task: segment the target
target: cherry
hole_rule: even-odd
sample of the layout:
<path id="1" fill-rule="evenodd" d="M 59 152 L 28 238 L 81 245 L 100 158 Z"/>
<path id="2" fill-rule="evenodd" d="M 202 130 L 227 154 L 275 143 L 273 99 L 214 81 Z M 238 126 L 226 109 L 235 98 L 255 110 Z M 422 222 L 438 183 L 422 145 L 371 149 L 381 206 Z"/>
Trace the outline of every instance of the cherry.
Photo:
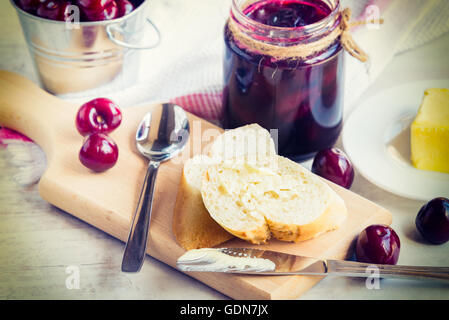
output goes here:
<path id="1" fill-rule="evenodd" d="M 117 105 L 112 101 L 106 98 L 97 98 L 86 103 L 81 106 L 76 116 L 76 126 L 81 135 L 85 136 L 94 133 L 108 133 L 114 130 L 120 125 L 122 118 L 121 112 Z"/>
<path id="2" fill-rule="evenodd" d="M 83 144 L 79 153 L 79 159 L 83 165 L 92 170 L 96 172 L 102 172 L 109 169 L 113 167 L 117 161 L 118 157 L 118 148 L 114 141 L 108 136 L 104 134 L 100 133 L 95 133 L 88 136 L 85 140 Z"/>
<path id="3" fill-rule="evenodd" d="M 343 187 L 349 189 L 353 183 L 354 175 L 354 170 L 352 164 L 348 158 L 345 153 L 337 148 L 329 148 L 331 149 L 320 150 L 315 156 L 312 166 L 312 172 Z"/>
<path id="4" fill-rule="evenodd" d="M 130 13 L 134 10 L 134 7 L 132 3 L 127 0 L 116 0 L 117 5 L 118 9 L 118 17 L 121 17 L 126 15 Z"/>
<path id="5" fill-rule="evenodd" d="M 66 21 L 69 19 L 70 12 L 68 6 L 72 4 L 77 5 L 81 10 L 83 21 L 100 21 L 109 20 L 124 16 L 128 14 L 134 10 L 134 4 L 128 0 L 16 0 L 18 6 L 29 13 L 35 14 L 41 17 L 53 20 Z"/>
<path id="6" fill-rule="evenodd" d="M 71 6 L 71 2 L 67 1 L 46 0 L 40 4 L 37 10 L 37 15 L 43 18 L 54 20 L 62 21 L 66 21 L 71 18 L 69 17 L 70 13 L 69 6 Z"/>
<path id="7" fill-rule="evenodd" d="M 36 12 L 41 3 L 42 3 L 46 0 L 18 0 L 18 3 L 19 7 L 28 12 L 32 13 Z"/>
<path id="8" fill-rule="evenodd" d="M 82 0 L 80 0 L 80 5 L 84 14 L 89 21 L 101 21 L 114 19 L 119 17 L 119 10 L 116 1 L 112 0 L 98 0 L 96 1 L 90 0 L 91 1 L 83 0 L 92 5 L 88 6 L 81 5 Z"/>
<path id="9" fill-rule="evenodd" d="M 418 230 L 425 239 L 434 244 L 442 244 L 449 241 L 449 198 L 440 197 L 431 200 L 421 208 L 416 218 L 415 223 Z"/>
<path id="10" fill-rule="evenodd" d="M 112 0 L 77 0 L 77 4 L 83 9 L 88 11 L 92 13 L 97 12 L 104 10 L 106 6 L 112 2 L 114 1 Z"/>
<path id="11" fill-rule="evenodd" d="M 384 225 L 370 225 L 362 231 L 358 237 L 356 245 L 356 253 L 357 261 L 362 262 L 380 264 L 389 264 L 393 265 L 397 263 L 400 251 L 400 239 L 394 230 L 388 226 Z"/>

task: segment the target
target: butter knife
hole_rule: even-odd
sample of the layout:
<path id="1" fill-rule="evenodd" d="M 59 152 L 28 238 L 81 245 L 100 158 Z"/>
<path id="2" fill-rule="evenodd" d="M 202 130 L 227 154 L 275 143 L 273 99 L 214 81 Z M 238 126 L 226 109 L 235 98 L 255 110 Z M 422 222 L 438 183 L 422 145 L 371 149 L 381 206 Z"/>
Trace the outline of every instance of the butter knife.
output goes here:
<path id="1" fill-rule="evenodd" d="M 404 278 L 443 280 L 449 282 L 449 267 L 412 266 L 373 264 L 342 260 L 320 259 L 283 253 L 267 250 L 248 248 L 202 248 L 188 251 L 177 260 L 177 269 L 186 272 L 218 272 L 257 275 L 303 275 L 326 276 L 330 275 L 356 277 Z"/>

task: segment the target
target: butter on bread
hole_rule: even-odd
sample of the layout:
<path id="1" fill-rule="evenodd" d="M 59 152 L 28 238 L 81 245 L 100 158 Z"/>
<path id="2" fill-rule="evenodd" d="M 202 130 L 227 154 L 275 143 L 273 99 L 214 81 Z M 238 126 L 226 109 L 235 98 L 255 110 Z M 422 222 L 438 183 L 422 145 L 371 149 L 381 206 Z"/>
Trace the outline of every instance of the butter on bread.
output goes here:
<path id="1" fill-rule="evenodd" d="M 275 145 L 268 131 L 256 124 L 252 124 L 227 131 L 219 136 L 217 138 L 212 145 L 207 156 L 203 155 L 196 156 L 190 159 L 185 163 L 175 206 L 172 224 L 172 229 L 178 244 L 187 250 L 208 247 L 212 247 L 222 243 L 234 237 L 213 220 L 204 206 L 200 190 L 203 173 L 207 170 L 210 165 L 222 162 L 230 159 L 236 156 L 250 158 L 248 159 L 257 158 L 259 153 L 264 155 L 276 153 Z"/>
<path id="2" fill-rule="evenodd" d="M 298 242 L 313 238 L 325 232 L 338 228 L 347 217 L 347 210 L 344 201 L 321 179 L 291 160 L 280 156 L 273 156 L 259 157 L 256 162 L 245 159 L 237 159 L 232 163 L 220 163 L 209 166 L 204 175 L 201 187 L 201 192 L 204 204 L 212 218 L 231 234 L 255 244 L 265 243 L 272 236 L 280 240 Z"/>
<path id="3" fill-rule="evenodd" d="M 425 91 L 423 100 L 418 112 L 411 126 L 411 160 L 416 169 L 437 171 L 447 173 L 449 173 L 449 89 L 442 89 L 432 88 Z"/>

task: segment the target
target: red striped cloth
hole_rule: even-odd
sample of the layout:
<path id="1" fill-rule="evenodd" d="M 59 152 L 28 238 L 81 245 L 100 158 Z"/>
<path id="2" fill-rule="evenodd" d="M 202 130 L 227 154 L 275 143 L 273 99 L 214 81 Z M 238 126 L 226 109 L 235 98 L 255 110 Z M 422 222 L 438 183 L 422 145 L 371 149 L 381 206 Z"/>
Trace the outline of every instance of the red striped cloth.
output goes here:
<path id="1" fill-rule="evenodd" d="M 210 91 L 202 93 L 195 93 L 175 98 L 170 101 L 180 106 L 185 110 L 191 113 L 204 119 L 217 124 L 221 121 L 223 116 L 222 103 L 222 92 L 210 90 Z"/>
<path id="2" fill-rule="evenodd" d="M 6 140 L 14 140 L 30 142 L 31 140 L 27 137 L 13 130 L 7 128 L 1 127 L 0 128 L 0 147 L 6 147 Z"/>

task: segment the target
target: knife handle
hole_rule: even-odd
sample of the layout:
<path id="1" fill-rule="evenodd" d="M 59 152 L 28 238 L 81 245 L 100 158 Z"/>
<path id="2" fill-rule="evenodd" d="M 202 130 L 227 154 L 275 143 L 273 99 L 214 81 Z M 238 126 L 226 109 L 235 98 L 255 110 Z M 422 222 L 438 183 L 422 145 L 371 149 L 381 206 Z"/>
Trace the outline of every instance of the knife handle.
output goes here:
<path id="1" fill-rule="evenodd" d="M 427 279 L 449 281 L 449 267 L 410 266 L 394 265 L 373 264 L 339 260 L 327 260 L 327 273 L 330 275 L 336 275 L 356 277 L 371 277 L 377 275 L 381 278 L 404 278 Z"/>

